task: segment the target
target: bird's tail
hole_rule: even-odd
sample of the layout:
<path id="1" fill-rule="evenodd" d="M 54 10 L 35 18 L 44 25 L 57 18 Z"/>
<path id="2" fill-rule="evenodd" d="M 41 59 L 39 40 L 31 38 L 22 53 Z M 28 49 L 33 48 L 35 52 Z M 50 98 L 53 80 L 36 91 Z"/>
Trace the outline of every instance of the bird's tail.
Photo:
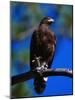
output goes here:
<path id="1" fill-rule="evenodd" d="M 38 94 L 42 94 L 40 93 L 44 92 L 46 85 L 47 78 L 42 77 L 40 78 L 35 78 L 34 81 L 34 86 L 35 90 Z"/>

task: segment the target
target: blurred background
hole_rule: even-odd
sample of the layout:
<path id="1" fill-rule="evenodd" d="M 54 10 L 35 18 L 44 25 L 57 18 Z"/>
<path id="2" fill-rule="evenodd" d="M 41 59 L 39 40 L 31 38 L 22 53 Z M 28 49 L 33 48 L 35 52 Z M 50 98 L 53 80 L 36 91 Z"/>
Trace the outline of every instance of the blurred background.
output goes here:
<path id="1" fill-rule="evenodd" d="M 55 34 L 57 39 L 56 48 L 54 59 L 51 67 L 54 68 L 67 68 L 72 69 L 73 67 L 73 63 L 72 59 L 73 53 L 73 32 L 72 33 L 73 25 L 73 6 L 71 5 L 62 5 L 39 3 L 33 3 L 19 2 L 15 2 L 11 1 L 10 4 L 10 21 L 11 27 L 10 25 L 11 31 L 11 68 L 10 67 L 11 73 L 10 71 L 11 76 L 18 75 L 22 73 L 27 72 L 30 70 L 29 60 L 30 56 L 30 45 L 31 37 L 33 32 L 37 27 L 43 17 L 48 16 L 52 17 L 55 21 L 50 28 L 54 31 Z M 60 77 L 54 76 L 56 77 L 49 77 L 47 83 L 47 85 L 45 91 L 41 94 L 39 95 L 35 92 L 33 82 L 34 81 L 33 79 L 26 81 L 22 83 L 17 84 L 13 86 L 11 86 L 11 96 L 12 98 L 27 97 L 45 96 L 65 95 L 71 95 L 73 90 L 72 88 L 73 82 L 72 84 L 72 79 L 68 78 L 69 77 L 59 76 Z"/>

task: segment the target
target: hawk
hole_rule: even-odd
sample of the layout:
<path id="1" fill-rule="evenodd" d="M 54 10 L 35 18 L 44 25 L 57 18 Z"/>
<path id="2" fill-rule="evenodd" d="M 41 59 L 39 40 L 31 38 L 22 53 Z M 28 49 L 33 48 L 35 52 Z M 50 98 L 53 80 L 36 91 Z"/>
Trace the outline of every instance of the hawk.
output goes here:
<path id="1" fill-rule="evenodd" d="M 32 35 L 30 46 L 30 66 L 31 70 L 36 70 L 42 72 L 42 70 L 49 68 L 51 68 L 51 66 L 53 59 L 55 50 L 56 42 L 56 37 L 54 33 L 50 28 L 49 30 L 49 25 L 51 25 L 54 21 L 55 20 L 49 17 L 44 17 L 41 21 L 38 27 L 36 28 L 38 29 L 35 29 Z M 36 77 L 34 80 L 34 87 L 37 93 L 39 94 L 43 92 L 46 86 L 47 77 Z"/>

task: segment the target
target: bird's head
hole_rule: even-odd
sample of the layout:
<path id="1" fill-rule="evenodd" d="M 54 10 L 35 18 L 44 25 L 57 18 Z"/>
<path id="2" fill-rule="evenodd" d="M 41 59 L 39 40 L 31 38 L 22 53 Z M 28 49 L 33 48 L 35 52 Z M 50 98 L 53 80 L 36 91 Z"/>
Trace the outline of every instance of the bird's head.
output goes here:
<path id="1" fill-rule="evenodd" d="M 46 24 L 49 25 L 54 22 L 54 19 L 53 19 L 49 17 L 45 17 L 41 20 L 40 25 L 42 24 Z"/>

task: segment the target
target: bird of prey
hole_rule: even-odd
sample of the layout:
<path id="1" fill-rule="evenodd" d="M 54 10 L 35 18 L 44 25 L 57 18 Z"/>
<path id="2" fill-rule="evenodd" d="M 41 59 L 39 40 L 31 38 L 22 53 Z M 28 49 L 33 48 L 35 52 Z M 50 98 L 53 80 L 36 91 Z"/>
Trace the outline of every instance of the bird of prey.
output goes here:
<path id="1" fill-rule="evenodd" d="M 56 37 L 54 33 L 50 28 L 49 30 L 49 25 L 51 25 L 54 21 L 55 20 L 49 17 L 44 17 L 41 21 L 37 29 L 35 29 L 32 35 L 30 46 L 30 66 L 31 70 L 36 70 L 42 72 L 42 70 L 49 68 L 51 68 L 51 66 L 53 59 L 55 50 L 56 42 Z M 34 80 L 34 85 L 35 91 L 39 94 L 43 92 L 46 86 L 47 77 L 36 77 Z"/>

